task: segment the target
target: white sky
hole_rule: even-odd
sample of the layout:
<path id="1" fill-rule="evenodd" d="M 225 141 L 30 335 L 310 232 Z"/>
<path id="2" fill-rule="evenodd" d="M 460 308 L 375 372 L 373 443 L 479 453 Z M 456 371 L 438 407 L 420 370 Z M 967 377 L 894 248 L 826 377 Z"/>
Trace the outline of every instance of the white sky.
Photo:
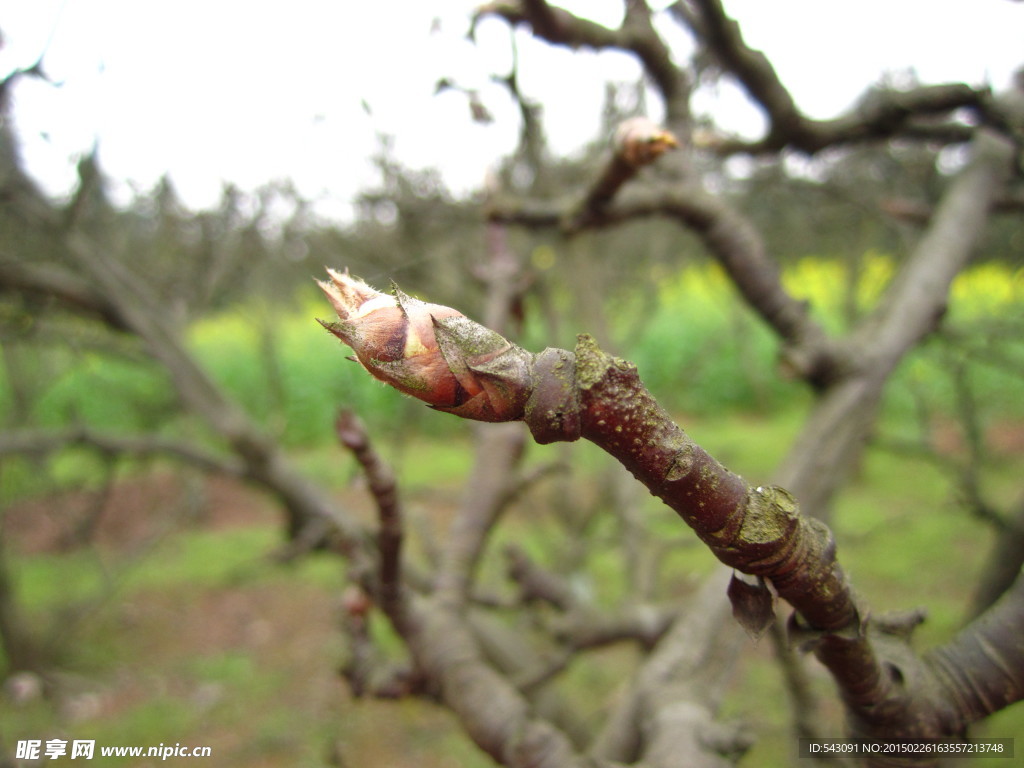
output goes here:
<path id="1" fill-rule="evenodd" d="M 0 10 L 5 45 L 0 51 L 0 75 L 32 64 L 45 49 L 45 70 L 61 87 L 25 80 L 16 87 L 13 112 L 28 170 L 54 195 L 66 194 L 75 184 L 74 165 L 80 155 L 98 145 L 102 166 L 118 183 L 115 193 L 125 199 L 132 189 L 147 190 L 167 171 L 187 205 L 196 208 L 215 205 L 226 180 L 248 191 L 272 180 L 290 178 L 324 215 L 347 217 L 352 196 L 375 180 L 368 161 L 380 131 L 395 136 L 398 158 L 415 167 L 438 166 L 455 191 L 478 187 L 489 165 L 515 146 L 518 126 L 515 110 L 504 90 L 489 83 L 490 74 L 507 74 L 511 59 L 506 26 L 491 19 L 480 26 L 476 47 L 464 39 L 473 0 L 344 3 L 337 0 L 145 0 L 17 0 Z M 1024 63 L 1024 4 L 1004 0 L 724 0 L 729 13 L 740 21 L 748 43 L 765 51 L 806 112 L 826 118 L 845 108 L 881 73 L 914 69 L 923 82 L 963 81 L 1005 87 L 1012 71 Z M 635 81 L 641 70 L 631 57 L 620 54 L 575 53 L 536 44 L 519 34 L 520 88 L 545 105 L 548 133 L 557 152 L 571 152 L 593 137 L 598 127 L 604 80 Z M 731 130 L 754 136 L 762 128 L 760 117 L 733 88 L 704 93 L 697 104 Z M 448 75 L 464 86 L 478 87 L 497 121 L 487 126 L 471 123 L 465 99 L 451 92 L 434 97 L 435 82 Z M 618 24 L 622 0 L 571 0 L 563 5 L 606 24 Z M 685 35 L 672 34 L 684 56 Z"/>

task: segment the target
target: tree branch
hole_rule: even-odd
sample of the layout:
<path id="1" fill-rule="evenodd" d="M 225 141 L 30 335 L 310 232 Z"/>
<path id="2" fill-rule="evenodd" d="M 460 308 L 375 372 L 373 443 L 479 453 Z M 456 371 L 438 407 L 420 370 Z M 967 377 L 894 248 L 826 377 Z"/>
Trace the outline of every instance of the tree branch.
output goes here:
<path id="1" fill-rule="evenodd" d="M 339 273 L 331 273 L 334 285 L 323 285 L 343 322 L 328 327 L 374 367 L 368 366 L 375 375 L 397 376 L 403 390 L 443 410 L 483 421 L 524 420 L 539 443 L 586 438 L 605 450 L 680 516 L 723 564 L 766 580 L 796 610 L 789 631 L 805 648 L 812 648 L 839 686 L 857 735 L 880 737 L 895 734 L 932 738 L 949 734 L 942 706 L 923 707 L 922 701 L 934 703 L 934 679 L 906 646 L 906 638 L 891 640 L 885 627 L 873 632 L 836 558 L 833 536 L 823 523 L 800 514 L 796 500 L 782 488 L 751 486 L 717 462 L 679 428 L 640 382 L 635 366 L 603 353 L 589 336 L 580 336 L 575 352 L 551 349 L 533 356 L 447 308 L 409 302 L 397 291 L 393 306 L 369 286 Z M 414 352 L 377 374 L 373 355 L 377 337 L 390 338 L 415 338 Z M 447 612 L 456 616 L 462 601 L 447 596 L 465 593 L 467 567 L 454 568 L 453 586 L 438 593 Z M 449 405 L 450 377 L 469 393 L 477 389 L 487 402 Z M 419 313 L 434 311 L 433 334 L 426 333 Z M 865 394 L 853 391 L 855 402 Z M 478 545 L 463 551 L 479 552 Z"/>
<path id="2" fill-rule="evenodd" d="M 955 706 L 956 725 L 961 728 L 1024 698 L 1024 615 L 1024 569 L 1011 587 L 988 611 L 965 628 L 949 643 L 931 652 L 927 658 L 944 683 L 945 690 Z"/>
<path id="3" fill-rule="evenodd" d="M 835 546 L 825 525 L 799 515 L 794 499 L 779 488 L 748 487 L 742 479 L 725 469 L 685 435 L 641 384 L 633 366 L 603 354 L 589 337 L 581 337 L 575 354 L 553 349 L 533 357 L 514 346 L 480 364 L 472 362 L 478 355 L 477 337 L 492 333 L 466 319 L 434 322 L 446 334 L 443 352 L 435 339 L 419 337 L 416 369 L 434 372 L 409 392 L 432 402 L 434 387 L 447 388 L 429 356 L 436 355 L 452 372 L 460 371 L 466 386 L 484 386 L 491 402 L 484 416 L 496 411 L 527 422 L 539 443 L 585 437 L 605 449 L 688 523 L 721 561 L 739 570 L 771 580 L 780 595 L 795 607 L 807 627 L 820 634 L 818 653 L 856 705 L 873 705 L 890 694 L 889 681 L 864 634 L 861 615 L 845 576 L 835 561 Z M 336 291 L 360 296 L 351 306 L 334 304 L 348 319 L 345 340 L 363 356 L 361 325 L 375 324 L 391 316 L 399 325 L 415 321 L 414 315 L 374 315 L 387 310 L 366 285 L 355 283 L 351 288 L 334 272 Z M 465 567 L 454 570 L 455 593 L 464 592 Z M 360 310 L 361 301 L 374 302 L 377 311 Z M 465 374 L 477 375 L 474 385 Z"/>
<path id="4" fill-rule="evenodd" d="M 652 163 L 666 151 L 678 147 L 678 141 L 672 133 L 661 129 L 646 117 L 634 117 L 624 121 L 618 126 L 613 141 L 613 152 L 595 181 L 584 197 L 577 210 L 563 224 L 563 230 L 568 236 L 588 228 L 590 222 L 600 222 L 607 207 L 622 187 L 635 177 L 642 168 Z"/>
<path id="5" fill-rule="evenodd" d="M 732 619 L 727 603 L 721 599 L 728 575 L 727 569 L 721 569 L 707 580 L 686 610 L 680 613 L 656 648 L 645 660 L 626 695 L 622 698 L 595 741 L 594 754 L 607 759 L 656 768 L 670 768 L 679 764 L 679 755 L 687 755 L 689 765 L 698 765 L 702 768 L 726 768 L 733 765 L 751 743 L 749 735 L 736 726 L 722 724 L 715 719 L 722 695 L 734 670 L 734 658 L 745 637 Z"/>
<path id="6" fill-rule="evenodd" d="M 204 470 L 239 477 L 246 477 L 246 468 L 242 462 L 217 455 L 192 444 L 155 435 L 118 435 L 101 432 L 82 426 L 58 430 L 20 430 L 0 433 L 0 456 L 42 454 L 62 450 L 70 446 L 80 445 L 93 448 L 104 453 L 145 457 L 157 455 L 166 455 Z"/>
<path id="7" fill-rule="evenodd" d="M 852 467 L 867 438 L 888 377 L 906 354 L 941 322 L 947 303 L 950 283 L 971 258 L 995 200 L 1012 166 L 1013 149 L 1007 141 L 988 131 L 979 131 L 972 160 L 951 182 L 929 226 L 873 314 L 864 320 L 844 343 L 845 352 L 858 365 L 823 393 L 788 457 L 778 481 L 793 491 L 811 514 L 823 514 L 838 485 Z M 822 473 L 821 467 L 836 468 Z"/>
<path id="8" fill-rule="evenodd" d="M 402 550 L 404 535 L 401 506 L 395 477 L 388 466 L 379 456 L 371 444 L 361 420 L 351 411 L 343 410 L 336 417 L 335 430 L 340 442 L 351 451 L 366 475 L 378 514 L 377 548 L 379 559 L 376 590 L 382 609 L 400 633 L 408 621 L 407 598 L 403 583 Z"/>
<path id="9" fill-rule="evenodd" d="M 861 346 L 873 356 L 884 358 L 892 366 L 920 339 L 935 329 L 945 312 L 950 284 L 972 256 L 994 206 L 1012 169 L 1014 148 L 1010 142 L 992 131 L 979 130 L 972 146 L 972 158 L 949 186 L 923 235 L 873 315 L 857 332 Z"/>
<path id="10" fill-rule="evenodd" d="M 724 69 L 735 75 L 750 97 L 762 106 L 769 117 L 773 134 L 798 135 L 804 119 L 791 95 L 781 82 L 769 60 L 759 51 L 749 48 L 743 39 L 738 23 L 726 15 L 724 8 L 719 0 L 692 0 L 700 15 L 700 25 L 691 27 L 693 31 L 708 46 Z"/>
<path id="11" fill-rule="evenodd" d="M 987 609 L 1011 587 L 1024 564 L 1024 499 L 1017 501 L 1013 509 L 1007 513 L 1005 517 L 1000 517 L 996 535 L 971 601 L 970 613 L 976 615 Z"/>
<path id="12" fill-rule="evenodd" d="M 700 10 L 700 24 L 690 26 L 705 43 L 725 69 L 735 75 L 750 97 L 763 107 L 770 124 L 768 135 L 758 141 L 748 142 L 727 140 L 716 143 L 713 148 L 718 154 L 727 155 L 743 152 L 752 154 L 773 153 L 789 147 L 813 154 L 827 147 L 905 135 L 935 138 L 938 127 L 914 122 L 917 117 L 947 114 L 964 107 L 982 108 L 990 95 L 988 89 L 976 89 L 961 83 L 918 87 L 907 91 L 879 90 L 871 92 L 849 113 L 833 120 L 817 121 L 804 116 L 765 55 L 747 45 L 737 23 L 727 16 L 720 0 L 693 0 Z M 963 141 L 971 138 L 967 130 L 950 132 L 954 125 L 941 128 L 943 137 Z"/>
<path id="13" fill-rule="evenodd" d="M 98 292 L 131 331 L 142 339 L 151 353 L 166 369 L 181 401 L 201 418 L 219 436 L 227 442 L 245 466 L 246 475 L 277 497 L 289 514 L 291 535 L 313 546 L 321 545 L 329 538 L 343 551 L 352 556 L 358 556 L 364 532 L 356 522 L 340 511 L 323 491 L 298 473 L 281 453 L 276 444 L 260 431 L 237 405 L 225 395 L 185 348 L 176 331 L 158 310 L 158 305 L 145 282 L 102 252 L 96 244 L 82 234 L 68 233 L 64 243 L 67 253 L 83 271 L 94 280 Z"/>
<path id="14" fill-rule="evenodd" d="M 407 644 L 423 675 L 438 686 L 437 695 L 458 718 L 462 726 L 478 746 L 502 765 L 519 768 L 598 768 L 609 763 L 587 759 L 578 753 L 567 735 L 548 721 L 535 715 L 529 703 L 507 678 L 494 669 L 484 657 L 463 614 L 447 600 L 440 596 L 415 603 L 414 629 L 406 637 Z"/>
<path id="15" fill-rule="evenodd" d="M 492 220 L 532 227 L 563 228 L 566 221 L 577 221 L 587 228 L 606 227 L 637 218 L 657 216 L 673 219 L 694 232 L 723 267 L 748 303 L 784 341 L 783 357 L 789 371 L 819 389 L 842 377 L 851 365 L 851 357 L 829 339 L 823 327 L 812 318 L 807 304 L 794 298 L 782 285 L 780 268 L 768 254 L 763 241 L 751 223 L 735 209 L 691 183 L 682 189 L 629 190 L 621 194 L 616 202 L 581 220 L 574 217 L 575 203 L 497 200 L 488 213 Z"/>
<path id="16" fill-rule="evenodd" d="M 587 47 L 598 49 L 614 46 L 617 39 L 616 32 L 589 20 L 575 15 L 561 8 L 552 6 L 545 0 L 523 0 L 519 2 L 494 2 L 481 5 L 475 12 L 473 22 L 477 23 L 480 18 L 489 15 L 501 17 L 512 25 L 529 24 L 534 34 L 553 43 L 568 45 L 574 48 Z"/>
<path id="17" fill-rule="evenodd" d="M 639 59 L 661 93 L 666 105 L 666 122 L 672 130 L 680 130 L 689 120 L 689 96 L 691 85 L 688 75 L 674 64 L 669 50 L 651 23 L 650 10 L 642 0 L 629 0 L 623 23 L 619 29 L 612 30 L 552 5 L 543 0 L 523 0 L 519 2 L 492 2 L 479 7 L 474 17 L 474 25 L 482 16 L 493 15 L 505 19 L 510 25 L 529 24 L 535 35 L 554 44 L 575 48 L 586 47 L 598 50 L 612 48 L 631 52 Z"/>
<path id="18" fill-rule="evenodd" d="M 55 299 L 73 310 L 84 314 L 96 316 L 115 331 L 130 331 L 129 325 L 116 306 L 86 282 L 64 270 L 43 264 L 30 264 L 18 261 L 0 261 L 0 290 L 15 294 L 25 294 Z"/>
<path id="19" fill-rule="evenodd" d="M 507 564 L 506 569 L 508 577 L 519 586 L 519 599 L 525 603 L 542 601 L 555 607 L 562 611 L 569 611 L 576 603 L 571 587 L 564 579 L 537 565 L 521 547 L 513 544 L 506 547 L 504 552 Z"/>

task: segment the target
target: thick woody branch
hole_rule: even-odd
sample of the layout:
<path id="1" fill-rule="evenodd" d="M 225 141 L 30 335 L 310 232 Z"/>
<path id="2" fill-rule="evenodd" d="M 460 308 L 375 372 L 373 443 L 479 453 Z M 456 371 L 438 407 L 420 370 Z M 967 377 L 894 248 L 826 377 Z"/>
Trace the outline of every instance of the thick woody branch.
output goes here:
<path id="1" fill-rule="evenodd" d="M 550 42 L 569 46 L 574 48 L 585 47 L 597 49 L 614 47 L 619 39 L 616 32 L 592 21 L 575 15 L 561 8 L 551 5 L 544 0 L 523 0 L 519 2 L 497 2 L 485 3 L 478 8 L 474 16 L 474 25 L 480 18 L 490 15 L 501 17 L 512 25 L 529 24 L 534 34 Z"/>
<path id="2" fill-rule="evenodd" d="M 898 135 L 906 137 L 963 141 L 970 139 L 969 128 L 956 124 L 936 125 L 919 119 L 949 114 L 963 107 L 982 108 L 989 97 L 988 89 L 976 89 L 961 83 L 919 87 L 905 91 L 879 91 L 871 93 L 849 113 L 833 120 L 817 121 L 804 116 L 765 55 L 747 45 L 736 22 L 727 16 L 720 0 L 693 0 L 700 10 L 700 23 L 692 27 L 725 69 L 735 75 L 750 97 L 763 107 L 769 119 L 769 132 L 764 138 L 754 142 L 724 140 L 715 144 L 713 149 L 720 154 L 776 152 L 789 146 L 811 154 L 832 146 L 888 138 Z"/>
<path id="3" fill-rule="evenodd" d="M 997 531 L 987 562 L 977 584 L 971 603 L 971 611 L 975 616 L 987 609 L 1003 595 L 1019 577 L 1020 570 L 1024 565 L 1024 498 L 1002 516 L 994 513 L 989 522 L 993 523 Z"/>
<path id="4" fill-rule="evenodd" d="M 56 300 L 69 309 L 80 313 L 97 317 L 113 329 L 119 331 L 129 331 L 130 327 L 115 305 L 88 283 L 63 270 L 47 265 L 8 261 L 0 262 L 0 291 L 52 299 Z"/>
<path id="5" fill-rule="evenodd" d="M 1024 581 L 1023 570 L 1011 588 L 992 607 L 973 622 L 948 644 L 932 652 L 928 657 L 933 667 L 937 669 L 954 704 L 957 721 L 963 727 L 1024 698 Z"/>
<path id="6" fill-rule="evenodd" d="M 769 131 L 762 139 L 751 141 L 723 138 L 712 141 L 707 147 L 720 155 L 773 153 L 789 147 L 811 154 L 833 146 L 899 137 L 920 141 L 963 142 L 971 139 L 973 128 L 953 120 L 937 121 L 964 107 L 973 109 L 985 119 L 999 117 L 991 108 L 989 90 L 956 83 L 917 87 L 903 91 L 889 90 L 870 92 L 851 112 L 831 120 L 812 120 L 803 114 L 765 54 L 746 45 L 737 22 L 729 18 L 719 0 L 694 0 L 691 9 L 678 2 L 671 10 L 713 54 L 723 68 L 735 76 L 750 97 L 764 109 L 769 121 Z M 691 86 L 687 73 L 673 62 L 670 51 L 651 23 L 651 11 L 644 2 L 629 2 L 622 26 L 616 30 L 608 29 L 540 0 L 516 3 L 491 3 L 480 8 L 477 15 L 499 15 L 511 24 L 529 24 L 536 36 L 556 45 L 601 49 L 615 48 L 635 54 L 666 100 L 667 124 L 674 129 L 683 129 L 689 114 L 688 98 Z"/>
<path id="7" fill-rule="evenodd" d="M 463 613 L 441 596 L 414 603 L 416 617 L 415 628 L 405 639 L 420 672 L 437 687 L 436 694 L 458 718 L 461 725 L 476 744 L 499 764 L 516 768 L 599 768 L 610 764 L 589 759 L 579 754 L 568 735 L 549 721 L 537 715 L 526 697 L 503 675 L 488 662 Z"/>
<path id="8" fill-rule="evenodd" d="M 801 514 L 792 495 L 778 487 L 751 486 L 717 462 L 678 427 L 641 383 L 633 365 L 603 353 L 589 336 L 580 336 L 575 353 L 551 348 L 535 356 L 512 344 L 495 341 L 492 333 L 460 315 L 454 323 L 434 321 L 434 331 L 444 337 L 424 334 L 429 326 L 416 316 L 413 305 L 396 314 L 384 295 L 345 275 L 331 272 L 334 283 L 323 287 L 346 321 L 344 339 L 373 367 L 369 329 L 377 336 L 406 339 L 402 369 L 417 371 L 417 384 L 405 391 L 447 411 L 484 421 L 525 420 L 537 442 L 571 441 L 584 437 L 610 453 L 644 485 L 675 511 L 723 564 L 769 582 L 777 594 L 796 609 L 789 632 L 803 647 L 812 649 L 831 672 L 850 711 L 856 735 L 910 734 L 929 739 L 949 734 L 948 719 L 940 705 L 922 711 L 919 701 L 934 701 L 935 679 L 903 642 L 871 628 L 836 557 L 834 541 L 825 524 Z M 454 617 L 460 615 L 471 566 L 448 571 L 456 578 L 437 593 L 438 604 Z M 451 377 L 488 400 L 473 409 L 447 403 Z M 481 536 L 473 535 L 465 553 L 479 553 Z M 408 336 L 417 326 L 420 330 L 411 348 Z M 450 318 L 453 309 L 438 308 Z"/>
<path id="9" fill-rule="evenodd" d="M 767 57 L 759 51 L 749 48 L 744 41 L 738 24 L 726 15 L 720 0 L 694 0 L 693 5 L 698 8 L 700 15 L 700 25 L 692 28 L 715 55 L 722 67 L 736 76 L 749 95 L 764 108 L 770 118 L 773 132 L 781 132 L 797 135 L 804 119 L 791 95 L 781 82 Z"/>
<path id="10" fill-rule="evenodd" d="M 523 0 L 519 2 L 494 2 L 483 5 L 476 11 L 475 20 L 490 14 L 504 19 L 511 25 L 528 24 L 536 36 L 551 43 L 575 48 L 614 49 L 629 51 L 639 59 L 661 93 L 666 105 L 666 123 L 673 127 L 678 127 L 687 120 L 689 113 L 688 99 L 691 85 L 688 75 L 672 62 L 671 53 L 652 25 L 650 8 L 640 0 L 629 0 L 622 27 L 613 30 L 549 4 L 544 0 Z"/>
<path id="11" fill-rule="evenodd" d="M 785 463 L 779 482 L 794 491 L 810 514 L 820 514 L 827 508 L 836 488 L 856 462 L 878 408 L 886 381 L 897 365 L 920 340 L 936 329 L 945 313 L 951 282 L 970 260 L 1012 164 L 1013 151 L 1008 142 L 992 132 L 981 130 L 972 146 L 973 156 L 967 166 L 952 180 L 927 230 L 911 253 L 873 315 L 865 319 L 844 345 L 859 366 L 824 392 Z M 837 468 L 835 472 L 820 472 L 822 466 Z"/>
<path id="12" fill-rule="evenodd" d="M 887 679 L 863 634 L 861 616 L 846 578 L 836 562 L 832 537 L 823 525 L 800 515 L 793 497 L 779 488 L 752 488 L 697 446 L 669 417 L 640 382 L 634 366 L 602 353 L 590 337 L 581 337 L 575 353 L 551 349 L 534 356 L 513 345 L 496 343 L 485 329 L 462 317 L 456 325 L 460 333 L 442 338 L 421 335 L 401 365 L 420 374 L 418 385 L 406 391 L 432 403 L 450 387 L 449 375 L 488 396 L 487 407 L 466 411 L 464 406 L 446 409 L 490 421 L 497 412 L 509 420 L 524 419 L 539 443 L 586 438 L 608 451 L 654 494 L 678 513 L 723 563 L 746 573 L 770 579 L 776 590 L 798 610 L 804 627 L 822 634 L 820 654 L 843 685 L 852 685 L 851 701 L 884 695 Z M 394 313 L 381 294 L 346 275 L 331 272 L 334 283 L 323 288 L 347 320 L 345 340 L 372 366 L 370 334 L 406 338 L 415 326 L 426 327 L 412 312 Z M 467 556 L 447 557 L 439 594 L 456 598 L 452 606 L 463 603 L 483 534 L 479 521 L 490 521 L 490 515 L 466 517 L 466 533 L 456 531 L 449 546 Z M 500 353 L 480 357 L 480 342 Z M 384 322 L 396 324 L 385 331 Z"/>
<path id="13" fill-rule="evenodd" d="M 859 623 L 858 613 L 842 572 L 835 563 L 831 537 L 822 525 L 799 516 L 794 500 L 782 490 L 748 486 L 740 477 L 728 471 L 688 438 L 642 385 L 633 365 L 604 354 L 589 336 L 580 336 L 575 353 L 551 348 L 534 356 L 462 316 L 434 322 L 434 334 L 426 335 L 428 324 L 412 311 L 454 313 L 453 309 L 424 304 L 396 313 L 383 294 L 346 275 L 331 272 L 334 283 L 323 288 L 345 318 L 344 333 L 327 323 L 332 332 L 341 336 L 370 367 L 379 364 L 371 355 L 380 338 L 403 338 L 406 356 L 386 368 L 389 375 L 401 363 L 403 373 L 395 386 L 443 410 L 484 421 L 524 420 L 539 443 L 586 438 L 608 451 L 646 487 L 680 515 L 723 562 L 744 572 L 772 579 L 780 593 L 798 609 L 811 628 L 833 632 Z M 463 390 L 479 389 L 486 403 L 467 411 L 470 401 L 448 406 L 448 392 L 455 386 Z M 411 386 L 411 370 L 419 376 Z"/>
<path id="14" fill-rule="evenodd" d="M 906 92 L 891 91 L 879 94 L 869 107 L 835 119 L 817 121 L 802 117 L 795 132 L 789 133 L 774 128 L 766 137 L 754 141 L 713 137 L 704 146 L 721 157 L 740 154 L 757 155 L 774 154 L 786 149 L 797 149 L 809 155 L 834 147 L 880 141 L 895 138 L 923 143 L 947 145 L 967 143 L 973 136 L 976 128 L 959 122 L 936 123 L 927 118 L 929 111 L 941 109 L 945 95 L 961 88 L 973 94 L 955 95 L 947 111 L 952 111 L 968 104 L 977 104 L 980 100 L 978 94 L 964 84 L 921 87 L 920 91 Z"/>
<path id="15" fill-rule="evenodd" d="M 864 348 L 894 364 L 921 338 L 933 331 L 945 312 L 950 283 L 968 262 L 1011 172 L 1014 148 L 1006 139 L 993 132 L 981 130 L 972 144 L 972 158 L 949 186 L 922 237 L 871 319 L 859 331 Z"/>
<path id="16" fill-rule="evenodd" d="M 583 336 L 576 347 L 574 375 L 580 398 L 579 434 L 610 453 L 645 486 L 678 514 L 723 563 L 746 573 L 771 579 L 781 597 L 792 603 L 809 625 L 826 632 L 859 626 L 859 614 L 846 578 L 835 561 L 835 548 L 829 532 L 821 523 L 800 516 L 795 500 L 780 488 L 749 487 L 743 479 L 726 469 L 689 438 L 641 384 L 635 366 L 601 352 L 590 338 Z"/>
<path id="17" fill-rule="evenodd" d="M 692 84 L 689 75 L 673 61 L 671 52 L 652 24 L 652 13 L 645 0 L 627 0 L 622 32 L 626 37 L 626 47 L 634 53 L 642 63 L 646 72 L 657 86 L 665 103 L 666 123 L 674 129 L 682 128 L 690 119 L 689 97 L 692 89 Z"/>
<path id="18" fill-rule="evenodd" d="M 590 729 L 576 702 L 565 696 L 557 686 L 557 677 L 575 657 L 570 651 L 539 647 L 532 633 L 524 633 L 519 623 L 510 624 L 505 617 L 490 611 L 471 610 L 465 619 L 485 659 L 510 682 L 529 703 L 535 716 L 546 720 L 567 735 L 577 749 L 582 749 L 589 741 Z"/>

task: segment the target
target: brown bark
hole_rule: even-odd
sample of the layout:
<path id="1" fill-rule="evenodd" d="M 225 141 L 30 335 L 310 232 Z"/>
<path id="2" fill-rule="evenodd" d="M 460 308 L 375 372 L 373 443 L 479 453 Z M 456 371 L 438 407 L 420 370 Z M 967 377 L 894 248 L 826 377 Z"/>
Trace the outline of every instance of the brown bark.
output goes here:
<path id="1" fill-rule="evenodd" d="M 971 603 L 970 614 L 975 618 L 992 605 L 1019 579 L 1019 575 L 1024 565 L 1024 503 L 1018 503 L 1014 511 L 996 527 L 995 541 L 988 557 Z"/>
<path id="2" fill-rule="evenodd" d="M 962 728 L 1024 698 L 1024 570 L 1012 586 L 995 604 L 948 643 L 929 654 L 928 659 L 942 681 L 944 691 L 954 706 L 955 718 L 950 727 Z"/>

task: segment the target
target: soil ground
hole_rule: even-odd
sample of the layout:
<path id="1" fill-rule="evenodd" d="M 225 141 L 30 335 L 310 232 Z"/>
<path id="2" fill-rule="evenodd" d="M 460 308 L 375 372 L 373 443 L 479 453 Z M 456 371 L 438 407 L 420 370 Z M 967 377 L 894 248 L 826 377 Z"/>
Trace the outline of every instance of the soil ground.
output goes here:
<path id="1" fill-rule="evenodd" d="M 412 764 L 426 767 L 488 765 L 459 737 L 445 712 L 421 702 L 355 702 L 338 670 L 343 656 L 339 593 L 319 580 L 306 579 L 273 562 L 274 545 L 234 584 L 150 586 L 110 598 L 96 622 L 83 624 L 81 642 L 95 647 L 84 655 L 80 645 L 63 656 L 68 666 L 45 678 L 44 697 L 29 693 L 23 702 L 17 685 L 8 685 L 0 710 L 0 767 L 13 752 L 13 743 L 21 738 L 95 738 L 98 745 L 134 745 L 149 732 L 151 741 L 212 746 L 215 766 L 394 766 Z M 120 558 L 145 558 L 154 547 L 174 546 L 177 535 L 197 530 L 229 533 L 243 528 L 266 530 L 270 542 L 276 541 L 283 522 L 271 499 L 238 481 L 220 477 L 183 479 L 174 473 L 156 473 L 118 482 L 106 492 L 79 492 L 15 503 L 5 511 L 4 533 L 8 549 L 14 556 L 65 555 L 90 549 L 116 565 Z M 365 495 L 355 488 L 345 503 L 366 504 Z M 338 561 L 339 585 L 344 565 Z"/>

